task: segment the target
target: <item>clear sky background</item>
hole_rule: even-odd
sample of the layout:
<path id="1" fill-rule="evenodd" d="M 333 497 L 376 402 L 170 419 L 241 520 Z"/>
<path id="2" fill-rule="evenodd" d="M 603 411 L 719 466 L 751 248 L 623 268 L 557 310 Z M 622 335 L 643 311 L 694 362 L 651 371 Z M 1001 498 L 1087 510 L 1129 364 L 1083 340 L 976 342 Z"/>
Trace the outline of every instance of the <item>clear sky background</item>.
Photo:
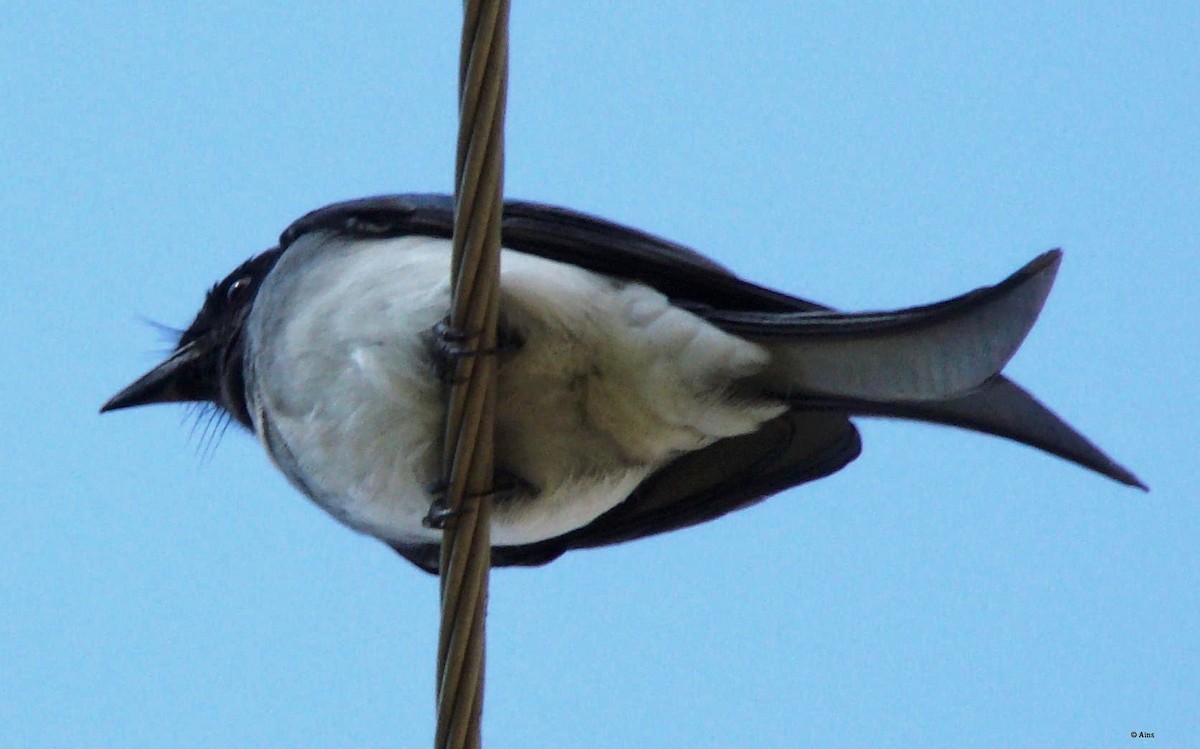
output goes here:
<path id="1" fill-rule="evenodd" d="M 840 474 L 703 527 L 620 547 L 570 554 L 548 567 L 493 575 L 485 731 L 487 746 L 1131 747 L 1130 731 L 1155 731 L 1154 747 L 1200 746 L 1198 360 L 1200 346 L 1200 6 L 1194 3 L 815 4 L 791 2 L 517 2 L 513 15 L 507 194 L 584 209 L 685 242 L 757 281 L 844 309 L 891 308 L 941 299 L 1000 279 L 1046 248 L 1064 246 L 1067 257 L 1044 315 L 1008 371 L 1144 479 L 1152 492 L 1133 491 L 1019 445 L 944 428 L 863 419 L 864 455 Z M 438 585 L 380 544 L 342 528 L 286 485 L 251 437 L 231 431 L 217 443 L 175 406 L 98 416 L 97 407 L 171 346 L 145 319 L 186 326 L 210 284 L 272 242 L 293 217 L 331 201 L 385 192 L 451 189 L 460 5 L 422 2 L 103 3 L 9 4 L 0 33 L 0 335 L 8 364 L 0 369 L 0 564 L 0 747 L 421 747 L 431 745 Z"/>

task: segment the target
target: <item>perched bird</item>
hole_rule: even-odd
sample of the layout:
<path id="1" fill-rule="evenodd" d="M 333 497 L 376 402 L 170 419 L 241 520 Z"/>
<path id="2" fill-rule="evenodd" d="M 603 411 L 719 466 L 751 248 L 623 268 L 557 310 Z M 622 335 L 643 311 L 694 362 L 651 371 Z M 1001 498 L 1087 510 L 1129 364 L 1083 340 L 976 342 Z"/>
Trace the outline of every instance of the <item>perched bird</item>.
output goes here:
<path id="1" fill-rule="evenodd" d="M 860 440 L 851 416 L 885 416 L 940 423 L 1014 439 L 1076 463 L 1124 484 L 1145 488 L 1140 481 L 1000 372 L 1036 321 L 1053 282 L 1062 254 L 1048 251 L 1000 283 L 941 303 L 891 312 L 846 314 L 744 281 L 698 253 L 653 236 L 566 209 L 509 201 L 504 208 L 499 347 L 496 431 L 497 496 L 493 508 L 493 565 L 538 565 L 573 549 L 618 543 L 704 522 L 794 486 L 832 474 L 859 456 Z M 209 291 L 201 310 L 168 358 L 103 405 L 102 411 L 163 402 L 207 401 L 258 436 L 272 459 L 295 486 L 340 522 L 384 541 L 423 570 L 437 572 L 440 531 L 425 520 L 436 497 L 447 389 L 444 321 L 449 311 L 452 199 L 443 195 L 400 195 L 338 203 L 305 215 L 284 231 L 277 246 L 245 262 Z"/>

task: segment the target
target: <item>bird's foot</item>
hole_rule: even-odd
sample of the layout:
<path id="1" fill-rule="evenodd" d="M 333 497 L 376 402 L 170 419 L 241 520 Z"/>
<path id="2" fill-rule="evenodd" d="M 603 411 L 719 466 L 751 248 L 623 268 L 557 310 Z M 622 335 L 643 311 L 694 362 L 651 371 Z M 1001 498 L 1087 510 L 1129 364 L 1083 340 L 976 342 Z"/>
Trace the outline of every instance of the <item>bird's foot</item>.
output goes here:
<path id="1" fill-rule="evenodd" d="M 450 520 L 461 516 L 464 512 L 462 508 L 456 509 L 450 508 L 447 503 L 448 482 L 444 479 L 440 479 L 427 487 L 427 491 L 433 498 L 426 516 L 421 520 L 424 527 L 442 531 Z M 522 478 L 506 471 L 501 470 L 496 472 L 493 488 L 485 492 L 469 495 L 468 499 L 483 497 L 490 497 L 494 500 L 504 501 L 519 495 L 530 497 L 536 495 L 539 491 L 534 485 Z"/>
<path id="2" fill-rule="evenodd" d="M 472 349 L 465 344 L 472 339 L 478 337 L 479 333 L 470 333 L 451 325 L 448 318 L 437 322 L 425 335 L 439 379 L 449 384 L 456 384 L 463 381 L 455 375 L 458 363 L 464 359 L 479 356 L 512 353 L 521 347 L 522 341 L 514 332 L 501 326 L 497 332 L 497 343 L 491 347 Z"/>
<path id="3" fill-rule="evenodd" d="M 433 499 L 425 516 L 422 520 L 422 525 L 426 528 L 437 530 L 443 530 L 449 521 L 462 515 L 462 509 L 453 509 L 448 506 L 446 494 L 448 486 L 445 480 L 440 480 L 427 487 L 427 492 L 432 495 Z"/>

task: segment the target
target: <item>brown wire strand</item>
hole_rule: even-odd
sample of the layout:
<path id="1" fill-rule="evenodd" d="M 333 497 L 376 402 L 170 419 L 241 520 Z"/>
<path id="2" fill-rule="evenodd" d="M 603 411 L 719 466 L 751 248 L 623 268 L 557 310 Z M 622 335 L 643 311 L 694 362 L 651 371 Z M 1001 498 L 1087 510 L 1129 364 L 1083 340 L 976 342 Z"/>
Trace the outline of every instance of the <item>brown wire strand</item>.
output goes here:
<path id="1" fill-rule="evenodd" d="M 441 615 L 438 654 L 436 749 L 480 748 L 488 574 L 490 567 L 490 493 L 494 477 L 493 433 L 494 429 L 496 358 L 485 352 L 495 349 L 499 299 L 499 259 L 503 185 L 503 135 L 508 69 L 508 0 L 465 0 L 459 77 L 460 119 L 456 163 L 452 282 L 451 329 L 463 335 L 464 356 L 457 357 L 458 368 L 449 397 L 442 467 L 447 481 L 446 503 L 451 513 L 444 529 L 440 561 Z"/>

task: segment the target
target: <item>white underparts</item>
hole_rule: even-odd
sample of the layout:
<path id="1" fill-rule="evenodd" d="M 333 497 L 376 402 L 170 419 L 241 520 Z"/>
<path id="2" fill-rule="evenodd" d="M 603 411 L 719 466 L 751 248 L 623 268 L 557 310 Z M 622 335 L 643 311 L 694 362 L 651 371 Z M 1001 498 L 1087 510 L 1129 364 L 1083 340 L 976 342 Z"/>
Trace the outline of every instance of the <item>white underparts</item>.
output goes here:
<path id="1" fill-rule="evenodd" d="M 673 306 L 661 294 L 641 284 L 617 282 L 579 268 L 507 250 L 502 257 L 502 322 L 521 344 L 500 358 L 497 424 L 497 466 L 526 486 L 494 506 L 493 544 L 527 544 L 578 528 L 619 503 L 645 478 L 674 457 L 727 437 L 751 432 L 786 409 L 780 402 L 739 400 L 730 385 L 762 371 L 770 357 L 763 347 L 730 335 Z M 420 525 L 430 503 L 429 487 L 438 477 L 445 386 L 437 378 L 425 335 L 448 308 L 449 242 L 422 237 L 348 242 L 310 234 L 289 248 L 260 291 L 248 327 L 259 395 L 289 456 L 274 458 L 297 485 L 342 522 L 371 535 L 394 541 L 436 540 L 437 533 Z"/>

